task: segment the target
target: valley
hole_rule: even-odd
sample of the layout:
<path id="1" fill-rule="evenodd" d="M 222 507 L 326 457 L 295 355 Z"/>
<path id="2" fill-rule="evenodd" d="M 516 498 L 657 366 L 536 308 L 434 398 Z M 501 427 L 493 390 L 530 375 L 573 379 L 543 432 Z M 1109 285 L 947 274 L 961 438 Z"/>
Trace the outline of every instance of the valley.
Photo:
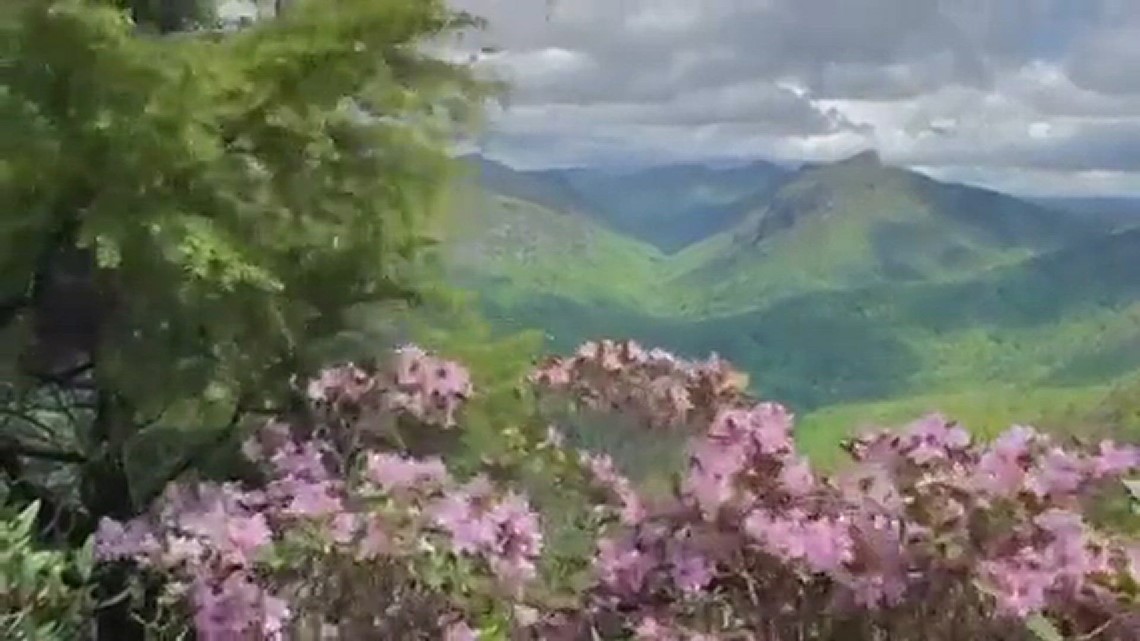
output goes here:
<path id="1" fill-rule="evenodd" d="M 453 279 L 478 292 L 484 313 L 502 330 L 542 329 L 553 348 L 564 350 L 591 336 L 630 337 L 693 356 L 715 351 L 748 370 L 759 394 L 788 403 L 821 435 L 835 422 L 896 421 L 930 410 L 942 410 L 979 423 L 977 430 L 1002 427 L 1036 407 L 1089 407 L 1140 368 L 1140 285 L 1131 268 L 1140 256 L 1140 231 L 1120 206 L 1097 216 L 1095 204 L 1032 201 L 964 185 L 940 182 L 911 171 L 883 164 L 872 151 L 840 162 L 791 168 L 760 162 L 721 167 L 677 165 L 619 172 L 584 168 L 521 172 L 484 158 L 470 158 L 447 255 Z"/>

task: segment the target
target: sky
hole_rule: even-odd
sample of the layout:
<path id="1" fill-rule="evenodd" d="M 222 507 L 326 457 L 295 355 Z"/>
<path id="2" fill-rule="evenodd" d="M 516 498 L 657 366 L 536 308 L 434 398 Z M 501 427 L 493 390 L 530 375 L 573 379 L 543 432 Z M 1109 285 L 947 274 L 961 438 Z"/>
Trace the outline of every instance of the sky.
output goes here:
<path id="1" fill-rule="evenodd" d="M 454 6 L 488 19 L 489 28 L 454 45 L 457 55 L 497 47 L 476 57 L 480 70 L 512 83 L 506 107 L 494 107 L 478 145 L 490 156 L 521 168 L 593 164 L 760 158 L 792 163 L 836 160 L 873 147 L 887 163 L 907 166 L 942 179 L 961 181 L 1027 195 L 1140 195 L 1140 0 L 450 0 Z"/>

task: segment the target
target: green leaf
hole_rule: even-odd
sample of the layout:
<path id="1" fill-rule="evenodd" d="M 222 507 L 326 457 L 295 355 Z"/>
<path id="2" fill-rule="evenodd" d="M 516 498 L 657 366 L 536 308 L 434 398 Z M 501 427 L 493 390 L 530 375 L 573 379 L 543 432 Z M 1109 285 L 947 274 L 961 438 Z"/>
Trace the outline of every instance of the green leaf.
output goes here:
<path id="1" fill-rule="evenodd" d="M 1122 481 L 1125 487 L 1129 492 L 1133 500 L 1140 501 L 1140 479 L 1130 479 Z"/>
<path id="2" fill-rule="evenodd" d="M 16 518 L 16 532 L 17 538 L 21 538 L 30 537 L 34 530 L 35 521 L 40 509 L 40 501 L 36 500 L 25 508 Z"/>
<path id="3" fill-rule="evenodd" d="M 88 537 L 84 543 L 75 553 L 74 561 L 76 569 L 80 576 L 85 579 L 89 577 L 94 566 L 94 535 Z"/>
<path id="4" fill-rule="evenodd" d="M 1041 641 L 1065 641 L 1064 638 L 1053 624 L 1041 614 L 1037 614 L 1030 617 L 1026 620 L 1026 627 Z"/>

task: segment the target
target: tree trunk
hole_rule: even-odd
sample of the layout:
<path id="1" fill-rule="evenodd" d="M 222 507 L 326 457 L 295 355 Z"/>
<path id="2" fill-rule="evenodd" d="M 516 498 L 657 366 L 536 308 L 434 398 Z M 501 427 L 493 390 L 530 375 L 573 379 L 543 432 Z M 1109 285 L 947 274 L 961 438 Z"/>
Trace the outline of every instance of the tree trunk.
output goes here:
<path id="1" fill-rule="evenodd" d="M 102 456 L 91 461 L 84 470 L 81 489 L 83 504 L 91 518 L 91 529 L 97 527 L 99 519 L 106 517 L 123 521 L 136 517 L 137 511 L 132 499 L 130 484 L 123 464 L 121 447 L 116 442 L 116 434 L 122 435 L 134 427 L 122 424 L 132 419 L 128 408 L 110 392 L 102 391 L 98 400 L 92 438 L 93 442 L 106 445 Z M 96 641 L 144 641 L 146 628 L 134 618 L 131 599 L 121 599 L 112 606 L 99 610 L 96 615 Z M 101 577 L 96 589 L 96 598 L 100 601 L 114 599 L 128 586 L 128 572 L 124 568 L 114 567 Z"/>

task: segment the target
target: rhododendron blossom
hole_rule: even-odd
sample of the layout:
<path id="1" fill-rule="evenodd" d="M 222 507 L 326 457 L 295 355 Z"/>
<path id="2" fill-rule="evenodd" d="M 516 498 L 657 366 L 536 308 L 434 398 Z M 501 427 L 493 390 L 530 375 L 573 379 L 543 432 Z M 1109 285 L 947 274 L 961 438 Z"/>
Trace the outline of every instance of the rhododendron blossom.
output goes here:
<path id="1" fill-rule="evenodd" d="M 439 456 L 414 457 L 398 448 L 358 438 L 380 422 L 410 419 L 447 428 L 463 426 L 462 404 L 474 397 L 466 369 L 411 346 L 399 349 L 387 365 L 369 371 L 351 364 L 324 370 L 305 387 L 319 430 L 272 421 L 245 442 L 243 450 L 266 474 L 256 488 L 229 483 L 175 484 L 150 511 L 128 522 L 102 521 L 96 539 L 96 555 L 107 562 L 129 560 L 166 575 L 201 639 L 286 639 L 296 617 L 334 617 L 320 608 L 339 601 L 321 596 L 354 579 L 387 586 L 361 614 L 337 614 L 379 636 L 383 618 L 403 608 L 422 636 L 458 641 L 479 638 L 475 630 L 493 628 L 515 639 L 839 639 L 932 638 L 937 625 L 951 638 L 1007 639 L 1022 619 L 1040 614 L 1075 633 L 1117 641 L 1139 638 L 1140 544 L 1096 529 L 1082 510 L 1086 500 L 1140 469 L 1140 448 L 1106 441 L 1089 451 L 1061 446 L 1034 429 L 1017 425 L 991 442 L 977 442 L 960 424 L 933 414 L 895 431 L 869 433 L 846 444 L 851 460 L 834 475 L 819 474 L 795 448 L 793 414 L 777 403 L 756 401 L 746 393 L 746 379 L 717 357 L 699 363 L 627 342 L 599 341 L 582 346 L 573 357 L 546 359 L 527 379 L 536 390 L 592 407 L 632 412 L 657 429 L 686 430 L 689 456 L 671 497 L 644 497 L 607 454 L 566 451 L 563 437 L 537 415 L 530 452 L 568 465 L 557 491 L 582 498 L 588 548 L 576 592 L 549 599 L 544 525 L 523 488 L 494 474 L 454 475 Z M 497 608 L 488 628 L 482 618 Z"/>

